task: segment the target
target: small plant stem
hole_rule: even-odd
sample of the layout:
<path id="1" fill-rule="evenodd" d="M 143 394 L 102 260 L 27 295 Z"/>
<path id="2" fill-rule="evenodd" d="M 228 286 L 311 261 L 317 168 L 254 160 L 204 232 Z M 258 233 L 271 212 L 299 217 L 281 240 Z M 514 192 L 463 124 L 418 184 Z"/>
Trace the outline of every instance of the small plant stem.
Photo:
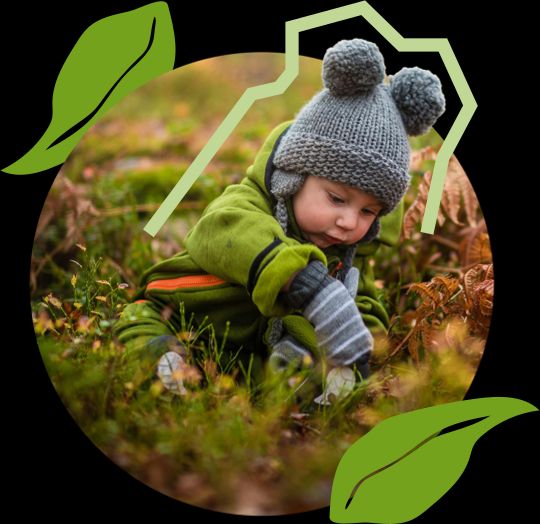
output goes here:
<path id="1" fill-rule="evenodd" d="M 146 204 L 141 204 L 103 209 L 98 209 L 99 217 L 106 218 L 120 216 L 122 216 L 130 212 L 146 212 L 151 213 L 157 210 L 162 204 L 148 203 Z M 182 209 L 203 209 L 205 206 L 204 202 L 182 202 L 179 207 Z"/>
<path id="2" fill-rule="evenodd" d="M 460 269 L 443 266 L 433 265 L 434 264 L 429 264 L 425 266 L 427 269 L 431 269 L 437 271 L 439 271 L 445 273 L 454 273 L 460 276 L 462 272 L 462 270 Z"/>
<path id="3" fill-rule="evenodd" d="M 308 425 L 296 420 L 293 420 L 293 424 L 294 424 L 304 429 L 306 429 L 318 435 L 321 435 L 321 431 L 309 425 Z"/>
<path id="4" fill-rule="evenodd" d="M 408 340 L 413 333 L 415 329 L 415 327 L 413 327 L 409 332 L 393 351 L 388 355 L 381 365 L 382 366 L 386 364 L 389 360 L 399 352 Z"/>
<path id="5" fill-rule="evenodd" d="M 459 251 L 459 244 L 450 240 L 446 238 L 444 238 L 438 235 L 431 235 L 429 238 L 431 241 L 439 243 L 439 244 L 444 245 L 452 249 L 452 250 Z"/>
<path id="6" fill-rule="evenodd" d="M 135 284 L 127 274 L 127 272 L 115 261 L 111 258 L 110 257 L 106 257 L 106 262 L 110 264 L 111 265 L 126 282 L 130 287 L 132 289 L 136 288 Z"/>
<path id="7" fill-rule="evenodd" d="M 65 248 L 65 242 L 63 243 L 59 243 L 51 252 L 47 254 L 39 261 L 38 266 L 33 273 L 33 278 L 37 283 L 37 278 L 47 263 L 52 261 L 55 255 L 57 254 Z M 36 260 L 38 259 L 33 259 Z"/>

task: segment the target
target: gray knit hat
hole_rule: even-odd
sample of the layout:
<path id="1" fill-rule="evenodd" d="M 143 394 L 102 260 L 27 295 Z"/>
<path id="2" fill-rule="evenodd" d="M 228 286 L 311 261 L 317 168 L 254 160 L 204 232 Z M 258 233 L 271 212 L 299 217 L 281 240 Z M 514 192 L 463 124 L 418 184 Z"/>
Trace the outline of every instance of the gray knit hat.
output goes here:
<path id="1" fill-rule="evenodd" d="M 323 61 L 322 77 L 325 88 L 314 96 L 300 111 L 277 147 L 273 161 L 277 168 L 272 175 L 271 191 L 278 201 L 276 216 L 281 224 L 284 207 L 283 199 L 299 190 L 307 175 L 315 175 L 356 187 L 376 197 L 383 207 L 381 215 L 392 212 L 408 189 L 410 178 L 408 171 L 410 151 L 408 137 L 425 133 L 445 110 L 445 101 L 438 76 L 419 68 L 403 68 L 385 83 L 385 69 L 384 58 L 375 44 L 361 39 L 341 40 L 326 52 Z M 377 219 L 363 241 L 368 241 L 377 235 L 380 225 Z"/>

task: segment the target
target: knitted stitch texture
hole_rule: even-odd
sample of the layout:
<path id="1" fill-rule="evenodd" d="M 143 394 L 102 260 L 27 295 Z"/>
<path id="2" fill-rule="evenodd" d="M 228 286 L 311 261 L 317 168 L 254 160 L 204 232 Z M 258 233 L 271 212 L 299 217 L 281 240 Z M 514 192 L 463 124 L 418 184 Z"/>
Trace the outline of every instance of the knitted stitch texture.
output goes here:
<path id="1" fill-rule="evenodd" d="M 344 284 L 338 280 L 329 278 L 329 283 L 323 286 L 312 298 L 302 312 L 303 316 L 313 324 L 319 349 L 326 357 L 331 366 L 348 366 L 357 361 L 366 362 L 373 348 L 373 337 L 365 325 L 353 298 Z"/>
<path id="2" fill-rule="evenodd" d="M 383 207 L 381 215 L 391 212 L 397 205 L 407 190 L 410 180 L 408 172 L 410 151 L 408 136 L 425 132 L 444 111 L 445 103 L 439 79 L 430 72 L 419 68 L 405 68 L 389 79 L 388 85 L 383 83 L 385 71 L 384 59 L 376 45 L 361 39 L 341 40 L 326 52 L 323 61 L 323 80 L 325 88 L 314 96 L 301 110 L 277 149 L 273 162 L 280 170 L 289 174 L 319 176 L 356 187 L 376 197 Z"/>

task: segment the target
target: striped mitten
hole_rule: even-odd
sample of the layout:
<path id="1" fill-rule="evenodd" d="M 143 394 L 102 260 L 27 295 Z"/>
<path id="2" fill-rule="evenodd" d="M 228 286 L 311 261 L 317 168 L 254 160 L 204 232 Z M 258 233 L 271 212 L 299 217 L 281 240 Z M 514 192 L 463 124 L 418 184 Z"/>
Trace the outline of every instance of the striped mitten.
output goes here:
<path id="1" fill-rule="evenodd" d="M 291 284 L 288 299 L 297 307 L 301 307 L 303 316 L 313 324 L 319 348 L 326 356 L 332 366 L 347 366 L 357 362 L 367 362 L 373 347 L 373 337 L 365 325 L 352 296 L 356 294 L 358 279 L 358 272 L 351 270 L 345 279 L 347 285 L 329 276 L 326 267 L 320 261 L 314 261 L 298 274 Z M 302 300 L 296 300 L 298 296 L 302 296 Z M 309 293 L 305 292 L 310 289 Z"/>
<path id="2" fill-rule="evenodd" d="M 293 363 L 297 369 L 311 367 L 313 364 L 313 359 L 311 353 L 302 346 L 290 335 L 285 335 L 273 346 L 271 354 L 269 358 L 269 365 L 272 370 L 276 372 L 282 371 L 288 368 Z"/>

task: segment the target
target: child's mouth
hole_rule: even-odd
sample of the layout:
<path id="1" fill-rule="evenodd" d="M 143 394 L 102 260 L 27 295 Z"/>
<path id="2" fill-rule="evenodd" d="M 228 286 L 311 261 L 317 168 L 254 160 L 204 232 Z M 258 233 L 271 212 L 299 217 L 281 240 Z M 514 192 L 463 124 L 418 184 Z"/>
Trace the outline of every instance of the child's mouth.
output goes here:
<path id="1" fill-rule="evenodd" d="M 339 244 L 344 242 L 343 240 L 336 238 L 326 234 L 322 234 L 323 239 L 327 242 L 333 244 Z"/>

